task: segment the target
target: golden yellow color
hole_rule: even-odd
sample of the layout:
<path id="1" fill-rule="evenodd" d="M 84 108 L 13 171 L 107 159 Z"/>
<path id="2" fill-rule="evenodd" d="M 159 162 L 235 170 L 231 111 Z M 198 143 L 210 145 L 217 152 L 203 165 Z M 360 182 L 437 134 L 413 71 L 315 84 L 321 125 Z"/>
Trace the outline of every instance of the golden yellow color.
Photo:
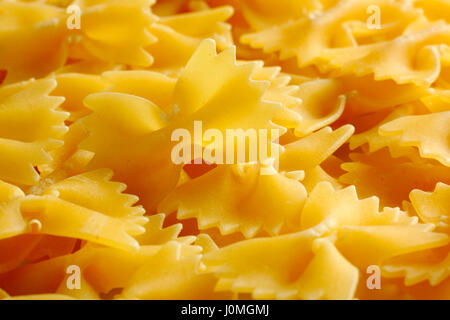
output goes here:
<path id="1" fill-rule="evenodd" d="M 450 299 L 450 3 L 445 0 L 19 0 L 0 0 L 0 299 Z M 237 150 L 251 152 L 249 136 L 243 146 L 223 138 L 222 144 L 206 135 L 197 135 L 195 122 L 225 138 L 229 130 L 253 131 L 259 143 L 257 156 L 240 158 L 233 153 L 232 164 L 211 156 Z M 177 145 L 172 133 L 181 129 L 190 136 L 189 147 L 200 148 L 200 156 L 177 164 L 172 152 Z M 380 289 L 366 284 L 372 268 L 380 269 Z M 69 284 L 76 275 L 79 288 L 74 290 Z"/>

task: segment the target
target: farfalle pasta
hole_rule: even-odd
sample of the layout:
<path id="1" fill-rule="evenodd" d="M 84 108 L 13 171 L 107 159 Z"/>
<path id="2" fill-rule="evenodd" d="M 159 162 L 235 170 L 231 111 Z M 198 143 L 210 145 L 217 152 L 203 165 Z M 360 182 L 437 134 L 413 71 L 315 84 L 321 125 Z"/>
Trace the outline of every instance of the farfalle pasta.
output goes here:
<path id="1" fill-rule="evenodd" d="M 31 0 L 0 0 L 0 300 L 68 299 L 450 299 L 450 5 L 446 0 L 263 0 Z"/>

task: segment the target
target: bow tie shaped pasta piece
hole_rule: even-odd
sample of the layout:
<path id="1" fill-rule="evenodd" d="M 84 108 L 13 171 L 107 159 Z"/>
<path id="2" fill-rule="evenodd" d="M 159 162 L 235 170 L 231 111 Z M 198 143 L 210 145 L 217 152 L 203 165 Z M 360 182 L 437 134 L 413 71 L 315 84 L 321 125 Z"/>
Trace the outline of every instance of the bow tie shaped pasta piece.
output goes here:
<path id="1" fill-rule="evenodd" d="M 262 175 L 259 166 L 255 164 L 244 164 L 240 165 L 221 165 L 198 178 L 191 180 L 180 186 L 170 194 L 158 207 L 158 211 L 169 213 L 177 211 L 177 217 L 181 219 L 196 218 L 199 230 L 217 227 L 223 235 L 240 232 L 247 238 L 254 237 L 260 230 L 275 236 L 283 229 L 298 229 L 299 216 L 306 197 L 306 191 L 301 182 L 279 173 L 271 175 Z"/>
<path id="2" fill-rule="evenodd" d="M 64 122 L 70 114 L 56 109 L 65 99 L 49 95 L 56 85 L 55 80 L 48 79 L 30 81 L 2 87 L 0 93 L 0 178 L 21 185 L 32 185 L 40 181 L 40 175 L 33 167 L 53 163 L 49 151 L 62 145 L 62 139 L 68 129 Z"/>
<path id="3" fill-rule="evenodd" d="M 376 5 L 383 14 L 383 27 L 369 31 L 375 34 L 374 39 L 380 38 L 393 38 L 392 34 L 399 35 L 412 22 L 419 17 L 419 11 L 413 7 L 391 0 L 344 0 L 338 2 L 335 6 L 321 13 L 309 17 L 305 17 L 268 28 L 255 33 L 244 34 L 241 38 L 241 42 L 255 48 L 261 48 L 266 52 L 279 52 L 281 61 L 295 56 L 299 67 L 305 67 L 311 64 L 327 69 L 326 62 L 330 60 L 328 54 L 333 57 L 336 51 L 336 57 L 340 56 L 339 47 L 347 47 L 348 54 L 344 59 L 354 60 L 353 49 L 358 48 L 357 37 L 358 28 L 353 31 L 350 22 L 361 22 L 355 26 L 365 25 L 362 29 L 366 32 L 365 24 L 369 16 L 366 11 L 369 6 Z"/>
<path id="4" fill-rule="evenodd" d="M 100 93 L 88 96 L 85 100 L 85 105 L 95 112 L 80 120 L 91 134 L 79 147 L 96 153 L 91 165 L 93 167 L 106 166 L 113 169 L 119 180 L 125 182 L 131 192 L 139 196 L 145 208 L 151 212 L 156 206 L 178 182 L 180 167 L 172 162 L 171 152 L 175 144 L 170 138 L 175 129 L 186 129 L 193 138 L 192 143 L 207 147 L 209 142 L 202 137 L 194 137 L 194 121 L 201 121 L 205 132 L 210 128 L 219 130 L 225 136 L 226 129 L 278 130 L 278 134 L 266 138 L 270 147 L 273 141 L 287 130 L 274 123 L 273 119 L 282 119 L 286 122 L 298 121 L 296 114 L 279 104 L 263 100 L 263 96 L 269 86 L 267 82 L 251 80 L 252 73 L 256 66 L 254 63 L 236 64 L 234 49 L 230 48 L 217 55 L 214 40 L 204 40 L 190 60 L 177 82 L 173 96 L 173 102 L 177 112 L 166 118 L 159 107 L 147 100 L 134 96 L 116 93 Z M 216 152 L 227 150 L 227 144 L 217 147 Z M 261 157 L 260 161 L 268 160 Z"/>
<path id="5" fill-rule="evenodd" d="M 206 267 L 217 275 L 220 279 L 216 287 L 216 291 L 231 291 L 235 293 L 250 293 L 254 299 L 349 299 L 353 298 L 358 280 L 358 270 L 347 261 L 327 238 L 318 239 L 321 232 L 312 229 L 302 232 L 268 238 L 259 238 L 242 241 L 223 248 L 206 253 L 203 260 Z M 333 268 L 328 267 L 333 264 Z M 334 282 L 338 279 L 338 283 Z"/>

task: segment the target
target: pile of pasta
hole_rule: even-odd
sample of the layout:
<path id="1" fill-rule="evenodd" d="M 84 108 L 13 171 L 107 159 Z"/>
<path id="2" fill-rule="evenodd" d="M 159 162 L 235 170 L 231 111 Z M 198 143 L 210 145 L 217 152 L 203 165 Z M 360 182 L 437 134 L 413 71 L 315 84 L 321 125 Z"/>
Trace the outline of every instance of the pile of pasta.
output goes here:
<path id="1" fill-rule="evenodd" d="M 22 1 L 0 0 L 0 299 L 450 299 L 450 4 L 448 0 L 33 0 Z M 194 134 L 194 120 L 225 135 L 227 129 L 279 130 L 277 138 L 261 137 L 280 150 L 279 156 L 226 164 L 200 161 L 176 164 L 171 160 L 173 131 L 181 127 Z M 81 13 L 79 28 L 68 28 L 69 6 L 77 5 Z M 368 7 L 379 9 L 380 26 L 368 27 Z M 77 267 L 80 271 L 79 286 L 72 286 Z M 378 285 L 370 285 L 376 270 L 380 270 Z"/>

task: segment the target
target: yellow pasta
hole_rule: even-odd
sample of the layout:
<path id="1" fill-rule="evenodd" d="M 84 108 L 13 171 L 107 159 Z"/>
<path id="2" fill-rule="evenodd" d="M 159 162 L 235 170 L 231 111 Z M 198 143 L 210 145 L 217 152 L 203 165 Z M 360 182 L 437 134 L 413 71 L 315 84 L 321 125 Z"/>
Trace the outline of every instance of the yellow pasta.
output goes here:
<path id="1" fill-rule="evenodd" d="M 450 299 L 450 6 L 447 0 L 130 0 L 0 0 L 0 300 L 208 299 Z"/>
<path id="2" fill-rule="evenodd" d="M 345 47 L 355 47 L 357 34 L 352 29 L 359 27 L 367 32 L 364 25 L 367 17 L 366 10 L 370 5 L 375 5 L 388 17 L 384 23 L 391 26 L 377 29 L 373 31 L 375 40 L 387 38 L 400 34 L 402 30 L 418 16 L 418 12 L 410 4 L 409 8 L 391 0 L 383 1 L 349 0 L 340 1 L 333 7 L 321 14 L 304 17 L 294 21 L 289 21 L 261 31 L 244 35 L 242 41 L 255 47 L 262 48 L 266 51 L 280 51 L 280 58 L 285 59 L 296 56 L 300 67 L 312 63 L 321 63 L 322 59 L 326 60 L 327 49 L 331 49 L 331 54 L 335 53 L 334 48 Z M 351 59 L 357 58 L 355 54 Z M 359 50 L 353 50 L 354 54 Z M 344 59 L 350 59 L 347 55 Z M 395 20 L 395 24 L 390 22 Z"/>
<path id="3" fill-rule="evenodd" d="M 52 159 L 48 152 L 62 144 L 61 139 L 67 131 L 64 121 L 70 114 L 57 110 L 57 108 L 65 98 L 48 95 L 56 86 L 55 80 L 44 80 L 33 81 L 6 86 L 1 88 L 0 95 L 2 102 L 1 116 L 2 127 L 0 135 L 1 151 L 1 178 L 18 184 L 31 185 L 39 181 L 39 176 L 32 167 L 51 163 Z"/>
<path id="4" fill-rule="evenodd" d="M 316 299 L 320 298 L 339 299 L 352 299 L 358 276 L 358 270 L 344 259 L 327 239 L 317 239 L 320 233 L 312 229 L 303 232 L 269 238 L 264 238 L 241 241 L 225 248 L 207 253 L 205 257 L 205 263 L 219 275 L 220 279 L 216 288 L 220 290 L 231 290 L 241 293 L 251 293 L 254 298 L 258 299 L 277 298 L 281 299 L 294 298 L 303 298 Z M 325 266 L 331 262 L 337 266 L 330 273 Z M 342 285 L 332 282 L 331 278 L 340 279 Z M 262 264 L 266 268 L 259 268 Z"/>
<path id="5" fill-rule="evenodd" d="M 273 235 L 278 234 L 285 224 L 292 224 L 298 228 L 298 219 L 306 197 L 306 191 L 303 185 L 295 179 L 292 174 L 261 175 L 261 170 L 257 165 L 247 164 L 249 165 L 223 166 L 214 169 L 199 178 L 187 182 L 179 187 L 160 204 L 159 211 L 170 213 L 176 211 L 178 218 L 183 219 L 196 217 L 199 229 L 206 229 L 217 226 L 223 235 L 241 231 L 247 238 L 254 237 L 261 229 Z M 259 208 L 261 201 L 265 201 L 265 208 Z M 274 210 L 278 212 L 276 216 L 272 214 Z M 270 202 L 264 199 L 270 198 Z"/>

